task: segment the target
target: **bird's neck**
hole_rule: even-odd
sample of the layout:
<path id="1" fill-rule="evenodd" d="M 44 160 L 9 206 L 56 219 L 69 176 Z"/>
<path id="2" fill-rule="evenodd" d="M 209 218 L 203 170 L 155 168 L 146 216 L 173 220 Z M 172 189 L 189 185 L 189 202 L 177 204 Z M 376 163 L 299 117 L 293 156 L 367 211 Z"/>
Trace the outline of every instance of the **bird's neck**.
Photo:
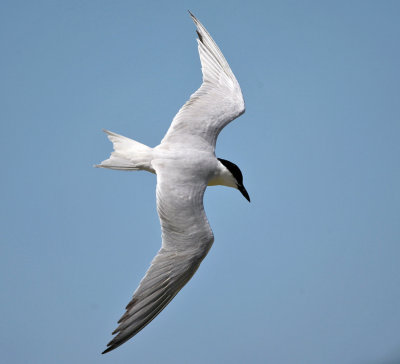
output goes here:
<path id="1" fill-rule="evenodd" d="M 237 188 L 237 184 L 236 181 L 229 170 L 220 162 L 218 161 L 217 167 L 208 182 L 208 186 L 221 185 L 229 187 Z"/>

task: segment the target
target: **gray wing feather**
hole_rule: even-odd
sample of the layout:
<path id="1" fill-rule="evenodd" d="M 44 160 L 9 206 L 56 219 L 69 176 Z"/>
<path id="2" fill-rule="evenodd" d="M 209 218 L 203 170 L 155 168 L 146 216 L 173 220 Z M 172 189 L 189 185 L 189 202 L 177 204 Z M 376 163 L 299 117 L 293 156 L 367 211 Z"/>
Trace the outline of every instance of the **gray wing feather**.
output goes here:
<path id="1" fill-rule="evenodd" d="M 195 144 L 198 139 L 207 143 L 211 148 L 215 149 L 216 140 L 221 130 L 230 122 L 245 112 L 245 106 L 243 96 L 238 82 L 235 77 L 222 53 L 210 35 L 202 24 L 191 13 L 191 16 L 196 25 L 199 38 L 197 41 L 203 76 L 203 82 L 200 88 L 196 91 L 179 111 L 173 120 L 169 129 L 161 143 Z M 202 144 L 200 148 L 205 148 Z"/>
<path id="2" fill-rule="evenodd" d="M 102 353 L 106 353 L 116 348 L 134 336 L 160 313 L 190 279 L 196 271 L 213 243 L 213 235 L 205 214 L 203 204 L 203 197 L 206 186 L 205 182 L 200 184 L 197 178 L 172 162 L 152 161 L 157 173 L 157 207 L 162 229 L 162 247 L 151 263 L 150 267 L 134 293 L 131 301 L 126 307 L 126 311 L 119 321 L 119 325 L 113 333 L 115 337 L 107 344 L 108 348 Z"/>

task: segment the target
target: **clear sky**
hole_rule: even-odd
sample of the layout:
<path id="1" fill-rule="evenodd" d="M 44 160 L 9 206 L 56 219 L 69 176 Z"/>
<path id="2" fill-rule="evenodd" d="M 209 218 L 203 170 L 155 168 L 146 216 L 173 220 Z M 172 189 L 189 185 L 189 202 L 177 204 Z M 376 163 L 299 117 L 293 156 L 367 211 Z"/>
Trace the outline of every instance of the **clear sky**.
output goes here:
<path id="1" fill-rule="evenodd" d="M 0 276 L 1 288 L 0 347 L 2 363 L 68 364 L 73 363 L 153 363 L 394 364 L 400 362 L 400 1 L 30 1 L 6 0 L 0 4 L 0 110 L 1 132 Z M 239 164 L 252 201 L 250 205 L 236 190 L 215 186 L 206 190 L 205 208 L 215 235 L 215 244 L 192 280 L 149 326 L 133 339 L 108 355 L 101 355 L 121 314 L 162 241 L 155 203 L 156 176 L 142 172 L 131 173 L 91 168 L 108 156 L 112 146 L 101 131 L 103 127 L 153 146 L 159 143 L 176 112 L 202 82 L 195 33 L 188 8 L 203 22 L 223 51 L 241 85 L 248 110 L 221 133 L 216 155 Z"/>

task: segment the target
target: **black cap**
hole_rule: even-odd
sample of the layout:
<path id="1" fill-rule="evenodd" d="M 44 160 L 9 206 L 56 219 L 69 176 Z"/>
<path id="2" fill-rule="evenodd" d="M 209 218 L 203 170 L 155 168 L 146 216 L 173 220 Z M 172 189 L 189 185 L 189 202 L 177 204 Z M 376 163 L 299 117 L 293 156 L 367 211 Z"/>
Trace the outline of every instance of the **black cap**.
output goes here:
<path id="1" fill-rule="evenodd" d="M 248 193 L 243 184 L 243 176 L 241 172 L 241 171 L 237 165 L 231 162 L 224 159 L 218 158 L 218 159 L 231 173 L 235 179 L 237 184 L 238 189 L 246 199 L 250 202 L 250 198 Z"/>

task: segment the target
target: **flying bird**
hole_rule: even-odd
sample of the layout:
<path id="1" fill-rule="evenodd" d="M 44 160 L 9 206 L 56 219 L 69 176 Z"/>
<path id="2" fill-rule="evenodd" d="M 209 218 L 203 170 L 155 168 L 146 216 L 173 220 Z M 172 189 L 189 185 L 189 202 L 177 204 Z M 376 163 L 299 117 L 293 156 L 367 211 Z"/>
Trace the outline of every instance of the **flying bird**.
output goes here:
<path id="1" fill-rule="evenodd" d="M 215 147 L 218 135 L 227 124 L 245 112 L 245 105 L 240 86 L 222 53 L 208 32 L 193 14 L 189 12 L 197 28 L 197 39 L 203 78 L 202 86 L 190 98 L 175 116 L 166 134 L 159 145 L 153 148 L 118 134 L 104 130 L 113 145 L 114 150 L 108 158 L 95 167 L 126 171 L 143 170 L 156 174 L 157 178 L 156 196 L 158 213 L 162 231 L 162 245 L 136 290 L 123 315 L 118 322 L 119 325 L 112 334 L 116 335 L 108 344 L 104 354 L 120 346 L 139 332 L 163 310 L 194 274 L 212 246 L 214 237 L 204 210 L 203 197 L 207 186 L 222 185 L 238 189 L 250 203 L 250 198 L 243 184 L 243 176 L 238 166 L 227 160 L 215 157 Z"/>

